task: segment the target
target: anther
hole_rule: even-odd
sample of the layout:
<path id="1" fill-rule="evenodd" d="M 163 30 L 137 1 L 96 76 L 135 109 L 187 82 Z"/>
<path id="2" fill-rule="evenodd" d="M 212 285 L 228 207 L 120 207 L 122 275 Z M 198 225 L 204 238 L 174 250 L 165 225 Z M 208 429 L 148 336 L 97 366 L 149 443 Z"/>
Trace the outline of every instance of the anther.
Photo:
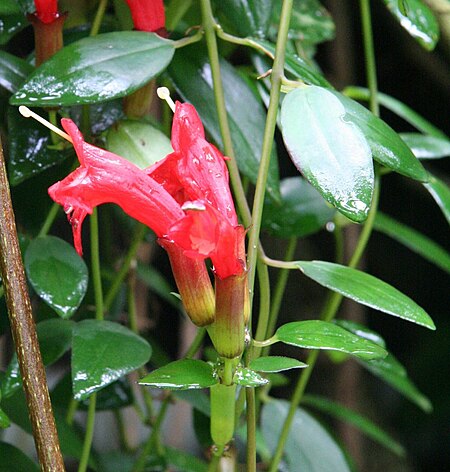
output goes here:
<path id="1" fill-rule="evenodd" d="M 68 134 L 64 132 L 42 117 L 31 110 L 27 107 L 22 105 L 23 106 L 19 106 L 19 112 L 26 118 L 33 118 L 48 128 L 52 131 L 73 144 L 72 138 Z"/>
<path id="2" fill-rule="evenodd" d="M 173 112 L 175 113 L 175 104 L 171 98 L 169 89 L 166 87 L 160 87 L 158 88 L 157 89 L 157 94 L 160 99 L 165 100 Z"/>

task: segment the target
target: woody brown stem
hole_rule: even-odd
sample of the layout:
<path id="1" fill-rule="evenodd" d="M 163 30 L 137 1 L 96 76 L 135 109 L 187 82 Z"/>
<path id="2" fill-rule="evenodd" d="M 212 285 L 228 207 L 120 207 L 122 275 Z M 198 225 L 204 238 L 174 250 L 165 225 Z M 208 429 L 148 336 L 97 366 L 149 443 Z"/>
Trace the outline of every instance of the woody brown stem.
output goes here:
<path id="1" fill-rule="evenodd" d="M 23 382 L 34 438 L 42 472 L 60 472 L 65 470 L 59 444 L 55 422 L 46 381 L 46 376 L 37 338 L 19 245 L 2 147 L 0 141 L 0 264 L 1 274 L 6 296 L 6 300 L 12 333 Z"/>

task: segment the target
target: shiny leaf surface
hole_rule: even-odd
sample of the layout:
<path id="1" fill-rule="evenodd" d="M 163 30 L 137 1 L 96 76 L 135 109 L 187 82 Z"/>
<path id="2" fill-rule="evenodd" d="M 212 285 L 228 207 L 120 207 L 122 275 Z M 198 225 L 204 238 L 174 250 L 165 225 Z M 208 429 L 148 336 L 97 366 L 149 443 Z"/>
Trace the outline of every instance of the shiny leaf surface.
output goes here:
<path id="1" fill-rule="evenodd" d="M 28 279 L 36 292 L 61 318 L 70 318 L 77 310 L 86 293 L 88 282 L 88 270 L 83 260 L 76 252 L 73 246 L 54 236 L 38 237 L 30 243 L 25 253 L 25 267 Z"/>
<path id="2" fill-rule="evenodd" d="M 174 390 L 183 390 L 207 388 L 218 383 L 218 380 L 211 365 L 203 361 L 191 359 L 182 359 L 170 363 L 152 372 L 140 380 L 139 384 L 153 387 Z"/>
<path id="3" fill-rule="evenodd" d="M 351 472 L 346 462 L 344 454 L 334 440 L 322 425 L 303 409 L 299 408 L 295 413 L 284 451 L 289 471 L 297 471 L 320 472 L 328 471 L 339 472 Z M 272 400 L 264 405 L 262 412 L 261 426 L 263 435 L 268 447 L 273 453 L 277 444 L 290 406 L 289 402 L 282 400 Z"/>
<path id="4" fill-rule="evenodd" d="M 49 168 L 58 164 L 74 153 L 71 147 L 62 151 L 55 149 L 51 149 L 52 141 L 49 130 L 36 121 L 22 117 L 16 108 L 9 107 L 7 114 L 9 132 L 9 151 L 8 172 L 11 186 L 14 186 L 29 178 L 34 176 Z"/>
<path id="5" fill-rule="evenodd" d="M 361 337 L 357 336 L 342 328 L 334 324 L 318 320 L 309 320 L 305 321 L 295 322 L 288 323 L 279 327 L 274 336 L 275 339 L 284 343 L 307 349 L 315 349 L 334 350 L 354 355 L 366 359 L 371 359 L 383 357 L 387 354 L 385 350 L 376 344 Z"/>
<path id="6" fill-rule="evenodd" d="M 290 39 L 303 41 L 301 43 L 314 44 L 333 39 L 335 34 L 335 26 L 331 16 L 318 0 L 294 0 L 288 35 Z M 278 26 L 280 22 L 280 16 L 282 4 L 282 0 L 275 0 L 271 21 L 271 27 L 270 32 L 271 38 L 276 39 L 278 32 Z"/>
<path id="7" fill-rule="evenodd" d="M 225 15 L 229 22 L 240 35 L 245 37 L 249 36 L 264 37 L 267 30 L 272 9 L 273 0 L 221 0 L 216 2 L 220 11 Z"/>
<path id="8" fill-rule="evenodd" d="M 106 149 L 123 157 L 141 168 L 145 168 L 164 158 L 168 154 L 173 152 L 170 141 L 160 130 L 149 124 L 141 121 L 133 120 L 121 120 L 108 130 L 106 134 Z"/>
<path id="9" fill-rule="evenodd" d="M 434 50 L 439 38 L 439 25 L 431 9 L 420 0 L 408 0 L 406 8 L 401 9 L 398 0 L 383 0 L 387 7 L 403 28 L 424 48 L 429 51 Z"/>
<path id="10" fill-rule="evenodd" d="M 298 268 L 308 277 L 320 284 L 357 302 L 386 313 L 434 330 L 435 326 L 432 320 L 426 312 L 411 299 L 390 285 L 371 275 L 358 270 L 337 264 L 323 261 L 313 261 L 307 262 L 297 261 Z"/>
<path id="11" fill-rule="evenodd" d="M 374 115 L 369 110 L 353 100 L 337 92 L 331 91 L 339 100 L 345 109 L 346 114 L 345 119 L 358 127 L 363 133 L 372 151 L 373 158 L 381 164 L 405 176 L 421 181 L 428 181 L 428 174 L 420 162 L 414 155 L 407 145 L 402 141 L 399 135 L 382 120 Z"/>
<path id="12" fill-rule="evenodd" d="M 377 230 L 391 237 L 418 254 L 433 264 L 450 273 L 450 254 L 443 248 L 436 243 L 417 231 L 379 212 L 376 216 L 374 227 Z"/>
<path id="13" fill-rule="evenodd" d="M 402 118 L 420 131 L 426 134 L 444 139 L 447 139 L 446 135 L 427 120 L 402 102 L 397 99 L 383 93 L 379 93 L 377 96 L 380 104 Z M 358 100 L 364 100 L 368 101 L 370 97 L 370 93 L 367 88 L 351 86 L 344 89 L 343 93 L 352 98 Z"/>
<path id="14" fill-rule="evenodd" d="M 450 225 L 450 189 L 448 185 L 443 181 L 434 176 L 430 176 L 429 182 L 426 184 L 424 184 L 425 187 L 434 199 L 439 206 L 447 221 Z"/>
<path id="15" fill-rule="evenodd" d="M 72 352 L 72 383 L 74 398 L 78 400 L 83 400 L 87 398 L 93 393 L 105 387 L 124 375 L 139 368 L 148 361 L 151 355 L 151 348 L 148 342 L 125 327 L 113 322 L 96 320 L 85 320 L 76 324 L 73 331 Z"/>
<path id="16" fill-rule="evenodd" d="M 360 361 L 362 365 L 374 375 L 378 377 L 419 407 L 426 412 L 432 411 L 432 406 L 430 400 L 422 394 L 408 377 L 405 369 L 393 355 L 389 353 L 387 357 L 383 359 L 378 359 L 370 361 Z"/>
<path id="17" fill-rule="evenodd" d="M 405 457 L 405 450 L 402 445 L 397 442 L 393 437 L 379 427 L 369 419 L 340 404 L 323 397 L 315 395 L 305 395 L 302 400 L 303 405 L 312 407 L 322 412 L 327 414 L 336 419 L 341 420 L 353 426 L 370 438 L 379 444 L 401 457 Z"/>
<path id="18" fill-rule="evenodd" d="M 228 115 L 237 163 L 242 173 L 255 183 L 258 173 L 266 115 L 265 110 L 245 81 L 240 76 L 231 64 L 221 59 L 220 64 Z M 217 144 L 219 148 L 223 150 L 221 135 L 217 117 L 210 66 L 206 56 L 200 55 L 197 48 L 186 54 L 185 47 L 183 51 L 184 55 L 177 54 L 169 67 L 169 72 L 177 90 L 183 99 L 192 103 L 196 107 L 206 129 Z M 276 159 L 272 157 L 267 186 L 267 192 L 275 199 L 279 199 L 279 184 L 278 171 Z"/>
<path id="19" fill-rule="evenodd" d="M 242 366 L 237 368 L 235 374 L 233 378 L 233 382 L 244 387 L 258 387 L 266 384 L 270 381 L 259 374 L 250 368 L 242 367 Z"/>
<path id="20" fill-rule="evenodd" d="M 13 36 L 24 28 L 28 23 L 25 17 L 21 14 L 12 14 L 8 15 L 0 17 L 0 45 L 6 44 Z"/>
<path id="21" fill-rule="evenodd" d="M 283 138 L 291 158 L 296 166 L 306 178 L 322 195 L 328 201 L 347 217 L 359 222 L 365 219 L 369 210 L 373 189 L 373 168 L 370 149 L 363 135 L 357 126 L 343 119 L 347 111 L 331 91 L 315 86 L 308 86 L 295 89 L 286 95 L 282 103 L 281 112 L 281 121 Z"/>
<path id="22" fill-rule="evenodd" d="M 304 363 L 292 358 L 281 356 L 264 356 L 252 360 L 249 365 L 250 369 L 261 372 L 269 373 L 272 372 L 279 372 L 281 371 L 299 368 L 304 368 L 308 365 Z"/>
<path id="23" fill-rule="evenodd" d="M 4 88 L 11 93 L 15 93 L 27 77 L 33 70 L 32 66 L 24 60 L 17 57 L 4 51 L 0 51 L 0 87 Z"/>
<path id="24" fill-rule="evenodd" d="M 327 205 L 321 196 L 305 179 L 298 177 L 291 177 L 282 180 L 280 184 L 281 202 L 279 203 L 268 200 L 264 206 L 263 221 L 263 225 L 272 234 L 280 238 L 303 237 L 315 233 L 324 227 L 326 223 L 332 219 L 335 212 L 334 209 Z"/>
<path id="25" fill-rule="evenodd" d="M 174 53 L 173 43 L 154 34 L 138 31 L 108 33 L 82 39 L 65 47 L 40 66 L 12 98 L 11 103 L 17 105 L 44 106 L 90 104 L 106 101 L 122 97 L 135 91 L 164 70 L 171 60 Z"/>
<path id="26" fill-rule="evenodd" d="M 418 159 L 436 159 L 448 156 L 450 156 L 450 140 L 429 135 L 425 135 L 418 133 L 401 133 L 400 136 L 404 142 L 408 145 L 414 154 Z"/>
<path id="27" fill-rule="evenodd" d="M 1 456 L 0 471 L 3 472 L 39 472 L 40 469 L 38 465 L 33 461 L 23 452 L 21 450 L 10 444 L 2 441 L 0 441 L 0 458 Z"/>

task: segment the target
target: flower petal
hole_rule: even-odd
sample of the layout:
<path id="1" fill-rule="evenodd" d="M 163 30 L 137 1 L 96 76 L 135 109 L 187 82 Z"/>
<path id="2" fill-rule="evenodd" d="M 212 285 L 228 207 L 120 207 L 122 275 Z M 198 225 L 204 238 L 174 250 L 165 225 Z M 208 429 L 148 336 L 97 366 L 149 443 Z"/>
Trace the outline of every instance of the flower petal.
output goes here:
<path id="1" fill-rule="evenodd" d="M 164 29 L 165 25 L 165 16 L 163 0 L 126 0 L 129 6 L 132 16 L 133 23 L 136 30 L 151 32 L 156 32 L 159 30 Z"/>

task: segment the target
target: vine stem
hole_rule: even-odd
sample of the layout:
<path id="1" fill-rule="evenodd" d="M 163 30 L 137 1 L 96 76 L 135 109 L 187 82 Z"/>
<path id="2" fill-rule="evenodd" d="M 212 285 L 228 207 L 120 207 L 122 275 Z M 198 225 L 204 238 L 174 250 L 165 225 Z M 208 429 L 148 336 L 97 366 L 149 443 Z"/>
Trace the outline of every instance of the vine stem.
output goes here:
<path id="1" fill-rule="evenodd" d="M 108 2 L 108 0 L 100 0 L 99 3 L 97 10 L 96 15 L 93 22 L 90 33 L 90 36 L 96 36 L 98 33 L 100 29 L 104 14 L 105 14 L 106 9 Z"/>
<path id="2" fill-rule="evenodd" d="M 0 269 L 6 296 L 6 300 L 10 322 L 28 408 L 39 461 L 43 472 L 60 472 L 65 470 L 47 385 L 45 371 L 40 351 L 28 292 L 26 279 L 19 246 L 14 214 L 6 171 L 2 145 L 0 140 Z"/>
<path id="3" fill-rule="evenodd" d="M 365 55 L 366 73 L 370 95 L 370 108 L 373 114 L 379 117 L 378 95 L 375 58 L 370 11 L 370 0 L 360 0 L 361 18 Z M 308 367 L 304 369 L 300 376 L 293 395 L 287 417 L 283 425 L 278 444 L 273 457 L 269 472 L 276 472 L 278 467 L 296 410 L 300 403 L 319 354 L 318 350 L 310 352 L 306 361 Z M 375 218 L 378 208 L 380 192 L 380 169 L 375 166 L 375 175 L 374 190 L 371 209 L 358 239 L 357 245 L 349 262 L 349 267 L 354 268 L 358 265 L 369 240 L 373 229 Z M 343 296 L 337 293 L 333 293 L 329 298 L 322 314 L 321 319 L 325 321 L 331 321 L 335 316 L 342 300 Z"/>

